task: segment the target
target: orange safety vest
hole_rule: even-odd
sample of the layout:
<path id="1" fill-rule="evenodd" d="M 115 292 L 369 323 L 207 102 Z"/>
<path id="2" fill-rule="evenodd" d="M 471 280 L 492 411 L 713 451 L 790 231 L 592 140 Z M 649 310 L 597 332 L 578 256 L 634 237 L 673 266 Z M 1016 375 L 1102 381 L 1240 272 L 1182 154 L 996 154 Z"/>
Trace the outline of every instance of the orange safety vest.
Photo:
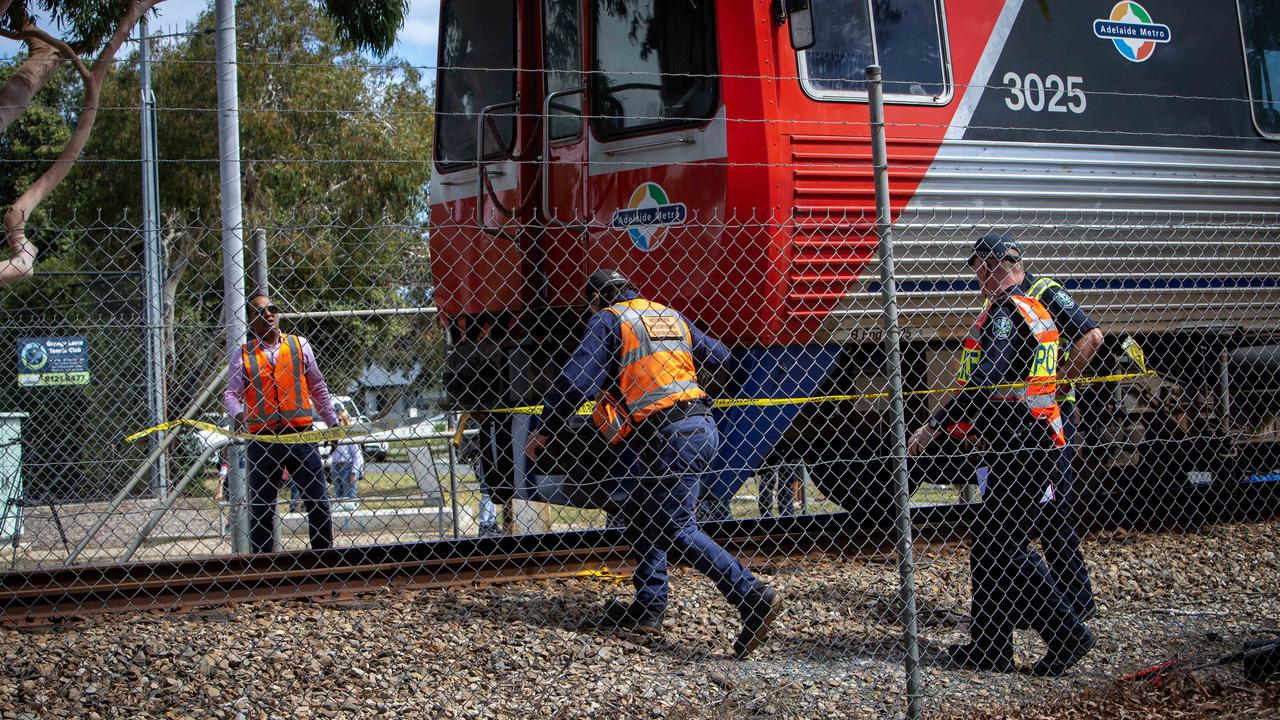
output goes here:
<path id="1" fill-rule="evenodd" d="M 243 366 L 248 376 L 245 398 L 247 427 L 250 433 L 288 428 L 306 428 L 313 424 L 314 413 L 309 387 L 302 365 L 303 357 L 300 337 L 284 334 L 274 366 L 256 338 L 242 347 Z"/>
<path id="2" fill-rule="evenodd" d="M 1033 417 L 1046 424 L 1056 447 L 1064 447 L 1066 442 L 1061 415 L 1056 399 L 1056 368 L 1059 357 L 1059 332 L 1048 311 L 1041 302 L 1031 297 L 1020 295 L 1012 295 L 1008 298 L 1014 303 L 1024 321 L 1028 323 L 1037 341 L 1035 354 L 1024 386 L 992 389 L 990 399 L 998 401 L 1019 401 L 1024 403 Z M 983 312 L 965 339 L 956 384 L 964 388 L 981 359 L 981 329 L 987 318 L 988 305 L 984 303 Z M 969 429 L 956 426 L 952 431 L 964 432 Z"/>
<path id="3" fill-rule="evenodd" d="M 619 400 L 606 392 L 599 397 L 593 416 L 596 426 L 612 444 L 619 442 L 629 434 L 632 425 L 681 401 L 703 398 L 707 395 L 697 382 L 692 352 L 692 337 L 688 325 L 678 313 L 657 303 L 639 298 L 614 304 L 607 309 L 621 319 L 620 370 L 618 386 L 622 396 Z"/>

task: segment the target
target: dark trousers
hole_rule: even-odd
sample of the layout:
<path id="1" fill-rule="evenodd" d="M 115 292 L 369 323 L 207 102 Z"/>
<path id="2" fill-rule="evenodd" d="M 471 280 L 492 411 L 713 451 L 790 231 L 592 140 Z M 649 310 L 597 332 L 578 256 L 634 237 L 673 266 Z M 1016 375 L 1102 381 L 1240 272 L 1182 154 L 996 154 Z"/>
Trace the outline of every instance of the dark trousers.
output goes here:
<path id="1" fill-rule="evenodd" d="M 1025 615 L 1033 628 L 1049 643 L 1061 642 L 1082 632 L 1082 624 L 1058 589 L 1046 566 L 1028 544 L 1031 531 L 1045 487 L 1054 472 L 1060 450 L 1044 448 L 1017 448 L 992 452 L 987 492 L 978 511 L 970 560 L 972 591 L 972 636 L 975 643 L 995 653 L 1012 653 L 1012 633 L 1016 620 Z"/>
<path id="2" fill-rule="evenodd" d="M 324 549 L 333 546 L 333 531 L 327 485 L 318 448 L 313 444 L 287 444 L 250 441 L 247 446 L 250 550 L 256 554 L 273 551 L 276 519 L 275 511 L 284 469 L 288 470 L 290 479 L 301 491 L 307 513 L 311 548 Z"/>
<path id="3" fill-rule="evenodd" d="M 794 514 L 794 490 L 793 481 L 799 479 L 799 465 L 787 464 L 759 472 L 757 476 L 758 484 L 758 509 L 761 517 L 786 517 Z M 777 506 L 776 515 L 774 508 L 775 499 Z"/>
<path id="4" fill-rule="evenodd" d="M 1094 608 L 1094 595 L 1087 568 L 1080 549 L 1081 541 L 1078 532 L 1079 520 L 1074 504 L 1072 463 L 1074 435 L 1074 407 L 1067 405 L 1062 409 L 1067 445 L 1061 452 L 1054 477 L 1055 497 L 1053 501 L 1041 505 L 1035 526 L 1043 551 L 1044 559 L 1060 591 L 1078 615 Z"/>
<path id="5" fill-rule="evenodd" d="M 699 529 L 694 512 L 699 493 L 701 477 L 716 455 L 720 437 L 711 416 L 694 416 L 671 423 L 661 428 L 642 428 L 626 448 L 628 464 L 636 485 L 622 507 L 633 552 L 638 562 L 632 579 L 638 605 L 656 611 L 666 607 L 668 600 L 668 555 L 673 554 L 711 579 L 728 601 L 740 610 L 745 609 L 754 594 L 756 581 L 738 560 Z"/>

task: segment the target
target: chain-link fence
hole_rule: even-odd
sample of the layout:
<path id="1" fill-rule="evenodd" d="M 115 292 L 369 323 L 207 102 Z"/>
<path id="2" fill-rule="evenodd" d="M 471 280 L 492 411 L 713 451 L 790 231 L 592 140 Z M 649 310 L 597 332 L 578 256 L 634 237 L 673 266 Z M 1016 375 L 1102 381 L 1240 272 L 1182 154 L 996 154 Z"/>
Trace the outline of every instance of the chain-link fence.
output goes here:
<path id="1" fill-rule="evenodd" d="M 183 142 L 201 145 L 163 177 L 197 206 L 158 219 L 55 212 L 32 217 L 25 231 L 42 251 L 33 277 L 0 297 L 5 343 L 17 352 L 17 381 L 0 390 L 0 587 L 8 619 L 36 620 L 131 607 L 174 609 L 246 600 L 313 598 L 366 614 L 357 629 L 288 640 L 258 614 L 231 656 L 218 633 L 162 631 L 187 646 L 174 665 L 239 684 L 240 696 L 205 695 L 243 714 L 291 641 L 313 672 L 365 661 L 345 656 L 351 638 L 383 632 L 447 688 L 433 714 L 470 712 L 480 684 L 499 682 L 515 697 L 555 698 L 529 715 L 591 714 L 581 676 L 625 666 L 613 697 L 637 696 L 657 676 L 682 701 L 733 716 L 1075 712 L 1123 679 L 1159 680 L 1177 669 L 1210 667 L 1249 642 L 1280 635 L 1276 513 L 1280 510 L 1280 234 L 1274 149 L 1258 147 L 1273 109 L 1241 88 L 1171 92 L 1085 89 L 1082 77 L 999 71 L 981 46 L 956 53 L 974 80 L 957 82 L 934 2 L 903 11 L 939 40 L 937 82 L 907 82 L 890 66 L 888 124 L 878 74 L 863 75 L 874 47 L 797 49 L 792 69 L 715 62 L 716 45 L 684 36 L 717 28 L 710 2 L 596 9 L 592 71 L 577 70 L 577 4 L 546 1 L 543 69 L 530 71 L 496 4 L 447 5 L 436 96 L 390 90 L 422 68 L 343 61 L 315 19 L 275 57 L 269 13 L 245 24 L 246 135 L 272 151 L 246 162 L 248 218 L 241 229 L 213 220 L 213 80 L 187 74 L 216 63 L 205 34 L 158 54 L 157 78 L 182 91 Z M 1140 95 L 1157 129 L 1082 125 L 1086 107 L 1105 108 Z M 1161 112 L 1181 101 L 1208 119 L 1181 134 Z M 125 207 L 102 182 L 75 186 L 100 206 Z M 1024 4 L 1011 1 L 993 22 L 1001 45 Z M 676 707 L 645 690 L 645 715 Z M 783 2 L 776 10 L 791 22 L 811 4 Z M 450 674 L 457 664 L 487 667 L 481 679 Z M 473 586 L 527 580 L 508 594 Z M 89 154 L 85 166 L 133 161 Z M 148 109 L 112 104 L 103 117 Z M 106 119 L 100 134 L 134 133 Z M 866 11 L 892 26 L 879 2 Z"/>
<path id="2" fill-rule="evenodd" d="M 634 550 L 641 534 L 683 507 L 789 601 L 765 657 L 813 661 L 862 659 L 889 686 L 903 655 L 900 576 L 893 570 L 895 459 L 889 372 L 883 345 L 881 285 L 862 216 L 721 219 L 708 224 L 691 215 L 653 233 L 679 264 L 702 268 L 708 250 L 723 244 L 779 250 L 778 275 L 793 284 L 780 296 L 759 278 L 709 269 L 704 283 L 623 267 L 637 298 L 657 298 L 728 347 L 701 338 L 692 342 L 699 383 L 709 395 L 669 422 L 694 447 L 703 410 L 719 439 L 696 450 L 708 461 L 696 505 L 635 504 L 671 479 L 630 444 L 653 441 L 656 425 L 642 421 L 620 446 L 606 444 L 588 405 L 560 421 L 536 463 L 524 459 L 528 436 L 543 422 L 545 397 L 598 400 L 600 391 L 623 393 L 617 365 L 598 375 L 573 353 L 589 330 L 580 302 L 548 303 L 544 298 L 582 293 L 586 265 L 560 278 L 520 279 L 529 266 L 500 268 L 489 250 L 451 268 L 429 246 L 528 247 L 557 230 L 536 224 L 509 225 L 499 238 L 468 223 L 286 223 L 265 228 L 267 295 L 249 303 L 277 309 L 282 334 L 305 337 L 343 425 L 303 446 L 271 429 L 245 446 L 227 420 L 216 228 L 192 224 L 167 229 L 183 270 L 171 279 L 166 327 L 166 414 L 196 420 L 147 437 L 176 436 L 160 455 L 165 484 L 158 484 L 146 437 L 124 440 L 148 425 L 139 271 L 126 265 L 43 276 L 7 307 L 6 329 L 30 376 L 71 337 L 87 346 L 87 379 L 76 385 L 14 384 L 4 393 L 11 431 L 5 524 L 11 572 L 75 565 L 227 557 L 235 548 L 234 522 L 275 523 L 273 568 L 311 568 L 301 554 L 325 522 L 344 563 L 366 561 L 397 545 L 497 537 L 551 553 L 582 531 L 630 528 L 617 537 Z M 1006 653 L 990 634 L 1029 626 L 1043 637 L 1017 632 L 1018 654 L 971 657 L 958 664 L 997 670 L 1015 659 L 1026 667 L 1074 630 L 1047 630 L 1051 592 L 1030 582 L 1050 577 L 1067 615 L 1088 620 L 1106 651 L 1088 655 L 1075 676 L 1131 673 L 1162 647 L 1193 646 L 1207 632 L 1224 648 L 1269 622 L 1274 561 L 1272 525 L 1236 525 L 1274 513 L 1274 341 L 1280 224 L 1274 216 L 1126 213 L 1113 215 L 906 212 L 894 223 L 906 430 L 913 437 L 908 479 L 915 535 L 914 596 L 927 699 L 944 690 L 967 626 L 985 652 Z M 1031 417 L 1022 396 L 1039 344 L 1022 298 L 1032 298 L 1062 340 L 1056 394 L 1067 445 L 1055 450 L 1051 425 Z M 44 241 L 126 246 L 137 239 L 137 228 L 100 224 L 38 230 Z M 246 486 L 280 489 L 265 513 L 236 515 L 226 484 L 229 466 L 246 455 Z M 612 226 L 586 225 L 572 230 L 601 257 L 624 257 L 635 241 Z M 986 307 L 975 282 L 1006 272 L 1019 300 Z M 928 420 L 962 388 L 985 399 L 928 433 Z M 990 376 L 988 353 L 1002 342 L 1010 347 L 1004 376 Z M 242 399 L 254 387 L 245 355 L 234 366 Z M 664 542 L 694 543 L 682 558 L 699 566 L 691 525 Z M 492 291 L 508 294 L 502 309 L 485 309 L 481 297 Z M 1023 537 L 1038 537 L 1047 566 L 1027 553 Z M 608 565 L 643 571 L 625 551 Z M 313 468 L 296 460 L 300 446 L 315 452 Z M 810 246 L 832 252 L 812 263 Z M 981 635 L 980 618 L 1001 628 Z"/>

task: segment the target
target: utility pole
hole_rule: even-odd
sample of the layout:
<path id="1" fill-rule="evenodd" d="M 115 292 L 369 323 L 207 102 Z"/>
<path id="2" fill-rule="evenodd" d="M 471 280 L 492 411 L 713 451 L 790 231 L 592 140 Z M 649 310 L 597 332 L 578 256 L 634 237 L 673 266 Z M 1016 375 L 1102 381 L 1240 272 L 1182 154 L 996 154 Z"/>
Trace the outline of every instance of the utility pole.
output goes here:
<path id="1" fill-rule="evenodd" d="M 164 322 L 163 291 L 166 269 L 160 236 L 156 104 L 151 85 L 151 50 L 147 19 L 144 14 L 139 23 L 141 105 L 141 133 L 144 255 L 144 311 L 146 359 L 146 392 L 150 426 L 166 422 L 166 360 L 164 342 Z M 151 470 L 151 490 L 158 497 L 164 497 L 168 488 L 168 452 L 161 451 Z M 150 448 L 154 451 L 161 441 L 161 435 L 154 434 L 149 437 Z"/>
<path id="2" fill-rule="evenodd" d="M 217 81 L 219 158 L 224 289 L 223 319 L 226 329 L 226 345 L 228 356 L 240 348 L 246 339 L 244 250 L 239 135 L 235 0 L 215 0 L 216 75 Z M 234 444 L 229 446 L 230 458 L 227 484 L 233 552 L 241 553 L 249 551 L 248 516 L 244 448 Z"/>

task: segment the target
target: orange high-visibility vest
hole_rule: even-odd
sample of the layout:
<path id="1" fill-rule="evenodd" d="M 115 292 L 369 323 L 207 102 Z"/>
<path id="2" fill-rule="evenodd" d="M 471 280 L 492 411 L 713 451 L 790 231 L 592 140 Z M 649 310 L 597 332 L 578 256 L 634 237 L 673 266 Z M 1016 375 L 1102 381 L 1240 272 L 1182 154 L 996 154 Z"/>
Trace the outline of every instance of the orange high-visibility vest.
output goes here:
<path id="1" fill-rule="evenodd" d="M 248 377 L 245 395 L 246 421 L 249 432 L 309 427 L 313 423 L 314 413 L 309 387 L 302 365 L 303 359 L 300 339 L 294 335 L 284 335 L 274 365 L 256 339 L 242 346 L 243 365 Z"/>
<path id="2" fill-rule="evenodd" d="M 1024 403 L 1033 417 L 1046 425 L 1056 447 L 1066 446 L 1063 422 L 1056 398 L 1056 369 L 1059 353 L 1059 332 L 1048 310 L 1036 299 L 1021 295 L 1010 295 L 1010 299 L 1030 328 L 1037 342 L 1032 362 L 1024 385 L 1011 388 L 999 388 L 991 391 L 991 399 L 998 401 L 1016 401 Z"/>
<path id="3" fill-rule="evenodd" d="M 643 299 L 636 299 L 615 304 L 608 309 L 621 319 L 620 367 L 619 387 L 629 422 L 635 423 L 680 401 L 704 398 L 707 394 L 698 384 L 693 360 L 691 331 L 681 316 L 665 306 Z M 602 433 L 611 434 L 605 427 L 601 427 Z"/>

